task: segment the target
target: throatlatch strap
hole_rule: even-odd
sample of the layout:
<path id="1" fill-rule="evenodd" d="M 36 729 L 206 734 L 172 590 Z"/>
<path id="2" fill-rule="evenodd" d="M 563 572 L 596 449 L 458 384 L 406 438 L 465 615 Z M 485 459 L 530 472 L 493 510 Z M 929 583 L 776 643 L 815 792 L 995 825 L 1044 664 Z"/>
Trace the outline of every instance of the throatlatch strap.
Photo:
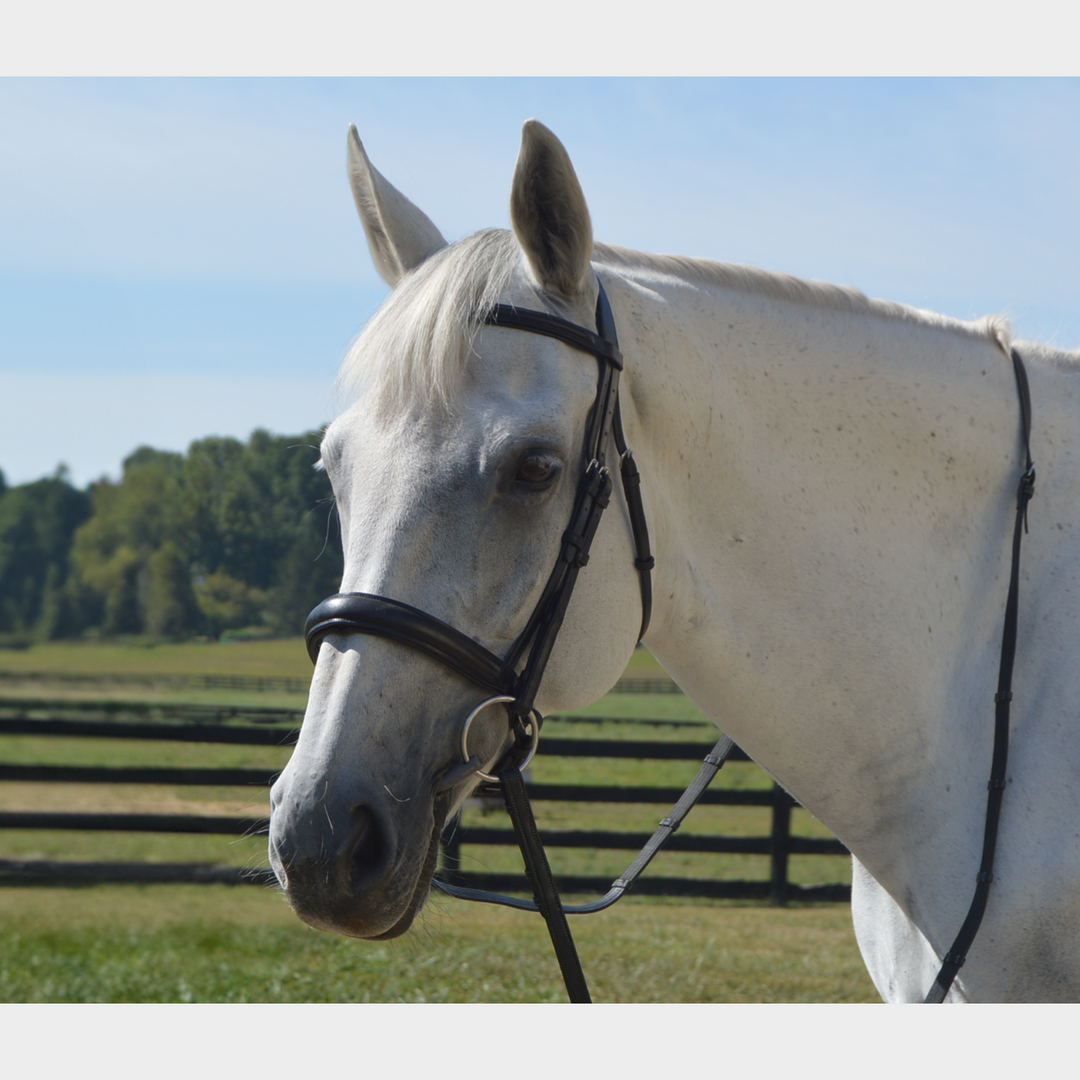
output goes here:
<path id="1" fill-rule="evenodd" d="M 639 643 L 645 636 L 651 619 L 652 601 L 651 572 L 655 565 L 655 560 L 651 553 L 649 534 L 641 494 L 641 479 L 632 452 L 627 445 L 622 426 L 619 403 L 616 399 L 613 427 L 613 435 L 620 458 L 620 470 L 635 548 L 635 567 L 638 571 L 642 606 L 642 617 L 638 638 Z"/>
<path id="2" fill-rule="evenodd" d="M 1013 538 L 1011 572 L 1002 639 L 998 689 L 995 695 L 995 732 L 982 855 L 972 902 L 963 924 L 949 951 L 945 954 L 941 968 L 923 1003 L 942 1003 L 966 958 L 983 918 L 993 877 L 993 868 L 1001 806 L 1006 783 L 1012 677 L 1017 640 L 1018 602 L 1021 538 L 1026 529 L 1027 506 L 1034 493 L 1035 471 L 1030 450 L 1031 410 L 1030 393 L 1026 372 L 1020 355 L 1014 348 L 1011 352 L 1020 400 L 1025 452 L 1025 470 L 1021 478 L 1017 494 L 1017 507 Z"/>

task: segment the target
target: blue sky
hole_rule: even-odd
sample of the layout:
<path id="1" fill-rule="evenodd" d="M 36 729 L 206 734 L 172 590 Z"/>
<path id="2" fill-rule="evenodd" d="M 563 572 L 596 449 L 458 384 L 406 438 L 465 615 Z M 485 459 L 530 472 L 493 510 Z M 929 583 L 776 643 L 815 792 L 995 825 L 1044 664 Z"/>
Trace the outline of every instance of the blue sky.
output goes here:
<path id="1" fill-rule="evenodd" d="M 333 379 L 348 343 L 387 292 L 370 263 L 345 176 L 345 131 L 353 120 L 377 166 L 433 219 L 448 238 L 508 221 L 506 205 L 522 120 L 536 115 L 564 140 L 581 178 L 598 238 L 643 249 L 713 257 L 857 286 L 865 292 L 967 318 L 1006 311 L 1020 336 L 1080 347 L 1080 79 L 372 78 L 96 79 L 0 78 L 0 467 L 11 484 L 50 474 L 63 461 L 77 483 L 118 473 L 123 457 L 141 443 L 177 450 L 208 433 L 246 437 L 255 425 L 288 434 L 319 426 L 334 416 Z"/>

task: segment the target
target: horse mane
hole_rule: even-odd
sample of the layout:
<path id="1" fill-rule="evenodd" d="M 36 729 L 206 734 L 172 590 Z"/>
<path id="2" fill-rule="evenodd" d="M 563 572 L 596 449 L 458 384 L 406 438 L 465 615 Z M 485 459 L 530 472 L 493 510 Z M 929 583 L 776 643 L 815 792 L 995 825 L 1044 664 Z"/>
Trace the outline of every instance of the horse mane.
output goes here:
<path id="1" fill-rule="evenodd" d="M 1051 344 L 1017 339 L 1013 344 L 1026 362 L 1030 360 L 1047 368 L 1061 373 L 1075 376 L 1080 370 L 1080 349 L 1070 350 Z"/>
<path id="2" fill-rule="evenodd" d="M 507 290 L 516 273 L 529 276 L 518 244 L 510 230 L 489 229 L 468 235 L 435 253 L 402 279 L 365 326 L 347 352 L 339 374 L 339 389 L 349 395 L 373 391 L 382 403 L 399 409 L 419 402 L 450 407 L 465 376 L 479 324 Z M 859 313 L 938 328 L 995 342 L 1007 355 L 1012 333 L 1007 319 L 999 314 L 968 322 L 896 302 L 869 298 L 855 288 L 813 281 L 748 266 L 680 256 L 650 254 L 614 245 L 595 243 L 592 260 L 600 266 L 629 272 L 645 270 L 717 288 L 844 312 Z"/>
<path id="3" fill-rule="evenodd" d="M 646 253 L 614 245 L 595 244 L 594 259 L 604 265 L 626 270 L 649 269 L 680 279 L 692 281 L 718 288 L 849 313 L 862 313 L 949 330 L 993 341 L 1008 353 L 1011 331 L 1007 316 L 991 315 L 970 322 L 893 301 L 870 298 L 856 288 L 819 281 L 809 281 L 786 274 L 745 265 L 725 263 L 704 258 Z"/>

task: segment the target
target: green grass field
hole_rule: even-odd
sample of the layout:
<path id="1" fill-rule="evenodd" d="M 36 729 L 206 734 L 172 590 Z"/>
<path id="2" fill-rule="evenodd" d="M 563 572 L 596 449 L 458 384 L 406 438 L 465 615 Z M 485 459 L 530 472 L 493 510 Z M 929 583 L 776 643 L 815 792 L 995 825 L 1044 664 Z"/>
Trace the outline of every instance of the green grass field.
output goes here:
<path id="1" fill-rule="evenodd" d="M 3 942 L 0 958 L 0 1002 L 558 1002 L 566 999 L 544 926 L 538 916 L 434 897 L 417 925 L 403 939 L 363 943 L 303 927 L 276 894 L 259 889 L 212 886 L 102 886 L 83 889 L 0 889 Z M 853 942 L 848 911 L 841 905 L 780 909 L 716 903 L 647 902 L 630 899 L 605 913 L 573 919 L 573 930 L 595 1001 L 610 1002 L 859 1002 L 877 1000 Z"/>
<path id="2" fill-rule="evenodd" d="M 60 641 L 33 645 L 25 649 L 0 649 L 0 671 L 10 673 L 29 672 L 84 673 L 88 674 L 119 673 L 146 675 L 199 674 L 225 674 L 276 675 L 309 679 L 312 667 L 301 638 L 256 641 L 216 642 L 158 642 L 152 641 L 106 642 Z"/>
<path id="3" fill-rule="evenodd" d="M 407 937 L 390 943 L 353 942 L 303 927 L 275 892 L 251 886 L 99 886 L 0 889 L 0 1001 L 527 1001 L 564 1000 L 542 921 L 536 916 L 436 897 Z M 868 1001 L 878 999 L 859 959 L 845 904 L 778 908 L 631 897 L 607 913 L 573 921 L 595 998 L 602 1001 Z M 151 676 L 206 673 L 305 676 L 311 671 L 300 641 L 219 644 L 127 645 L 55 644 L 0 654 L 0 671 L 45 674 L 44 679 L 0 679 L 0 696 L 89 697 L 297 706 L 297 695 L 179 691 L 168 686 L 76 691 L 48 679 L 48 672 L 127 673 Z M 265 838 L 9 830 L 0 835 L 0 857 L 266 865 Z M 266 815 L 266 789 L 93 784 L 67 785 L 0 782 L 0 809 Z M 194 765 L 284 767 L 288 749 L 7 735 L 0 743 L 0 760 L 15 763 Z M 688 728 L 570 724 L 553 717 L 545 732 L 565 737 L 701 740 L 703 751 L 716 738 L 713 728 L 682 695 L 608 695 L 581 715 L 678 719 L 695 724 Z M 697 769 L 695 763 L 540 757 L 532 770 L 536 782 L 686 784 Z M 540 826 L 652 829 L 664 807 L 538 803 Z M 764 878 L 769 873 L 764 857 L 664 853 L 649 872 L 705 877 Z M 762 836 L 770 828 L 767 808 L 698 807 L 682 831 Z M 552 850 L 555 873 L 620 874 L 634 853 Z M 838 857 L 792 856 L 790 880 L 802 884 L 850 880 L 850 863 Z M 519 871 L 521 858 L 513 848 L 465 847 L 463 867 Z M 730 763 L 716 782 L 735 787 L 769 787 L 768 778 L 753 764 Z M 804 835 L 829 835 L 808 813 L 795 810 L 793 830 Z M 648 653 L 637 652 L 628 673 L 651 676 L 660 670 Z M 473 807 L 467 818 L 502 825 L 505 817 Z"/>

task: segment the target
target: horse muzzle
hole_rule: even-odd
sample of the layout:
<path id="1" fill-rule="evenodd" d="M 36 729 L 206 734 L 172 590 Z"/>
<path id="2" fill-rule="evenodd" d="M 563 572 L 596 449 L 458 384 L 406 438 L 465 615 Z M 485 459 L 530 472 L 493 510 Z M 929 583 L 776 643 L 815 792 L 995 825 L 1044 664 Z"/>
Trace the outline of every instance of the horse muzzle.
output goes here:
<path id="1" fill-rule="evenodd" d="M 334 807 L 324 799 L 311 798 L 305 784 L 291 785 L 286 773 L 275 785 L 271 793 L 270 862 L 291 906 L 302 920 L 316 928 L 362 938 L 389 938 L 405 933 L 426 901 L 437 861 L 439 837 L 450 805 L 450 792 L 400 800 L 386 789 L 380 796 L 368 791 L 345 806 Z"/>

